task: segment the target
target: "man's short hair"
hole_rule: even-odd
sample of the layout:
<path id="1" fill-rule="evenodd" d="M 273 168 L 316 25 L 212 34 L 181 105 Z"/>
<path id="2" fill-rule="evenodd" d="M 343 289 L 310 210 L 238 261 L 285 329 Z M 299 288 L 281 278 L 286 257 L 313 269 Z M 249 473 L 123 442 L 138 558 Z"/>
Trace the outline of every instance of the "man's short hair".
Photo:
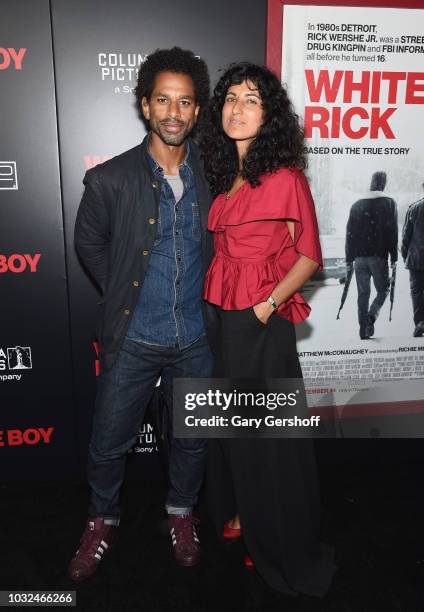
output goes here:
<path id="1" fill-rule="evenodd" d="M 142 97 L 146 97 L 148 101 L 153 91 L 156 74 L 163 72 L 173 72 L 190 76 L 193 82 L 196 102 L 202 109 L 208 104 L 210 95 L 210 86 L 208 69 L 205 61 L 198 57 L 190 50 L 184 50 L 178 47 L 174 47 L 171 49 L 158 49 L 147 57 L 146 61 L 141 64 L 139 69 L 137 85 L 135 91 L 138 108 L 142 107 L 141 106 Z"/>
<path id="2" fill-rule="evenodd" d="M 371 179 L 370 190 L 373 191 L 384 191 L 386 185 L 387 177 L 385 172 L 383 171 L 378 171 L 373 174 Z"/>

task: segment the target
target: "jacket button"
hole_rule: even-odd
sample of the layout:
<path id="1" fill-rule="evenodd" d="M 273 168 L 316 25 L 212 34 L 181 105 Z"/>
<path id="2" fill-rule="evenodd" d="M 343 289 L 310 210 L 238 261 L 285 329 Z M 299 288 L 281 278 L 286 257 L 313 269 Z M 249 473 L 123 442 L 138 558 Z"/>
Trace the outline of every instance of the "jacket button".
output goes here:
<path id="1" fill-rule="evenodd" d="M 151 225 L 155 224 L 156 220 L 154 218 L 150 218 L 148 221 L 150 225 L 151 223 Z"/>
<path id="2" fill-rule="evenodd" d="M 139 285 L 139 281 L 135 280 L 133 282 L 133 286 L 136 287 L 140 286 Z"/>
<path id="3" fill-rule="evenodd" d="M 147 250 L 143 250 L 142 252 L 143 256 L 147 256 L 149 253 L 149 251 Z"/>
<path id="4" fill-rule="evenodd" d="M 160 185 L 159 181 L 154 180 L 152 183 L 152 187 L 154 188 L 158 188 Z"/>
<path id="5" fill-rule="evenodd" d="M 128 316 L 130 314 L 130 310 L 129 309 L 125 309 L 124 311 L 124 315 Z"/>

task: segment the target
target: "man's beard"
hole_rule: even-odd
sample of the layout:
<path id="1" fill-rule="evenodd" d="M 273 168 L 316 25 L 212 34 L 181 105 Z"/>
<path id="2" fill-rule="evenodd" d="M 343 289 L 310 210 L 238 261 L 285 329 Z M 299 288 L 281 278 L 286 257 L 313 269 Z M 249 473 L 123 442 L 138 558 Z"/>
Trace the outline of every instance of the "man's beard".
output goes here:
<path id="1" fill-rule="evenodd" d="M 182 144 L 190 133 L 194 127 L 194 123 L 190 122 L 185 123 L 180 121 L 175 121 L 165 120 L 157 122 L 155 121 L 150 121 L 150 126 L 153 132 L 155 132 L 166 145 L 174 146 L 178 146 Z M 168 123 L 176 124 L 184 126 L 182 130 L 175 134 L 167 132 L 164 125 L 162 125 Z"/>

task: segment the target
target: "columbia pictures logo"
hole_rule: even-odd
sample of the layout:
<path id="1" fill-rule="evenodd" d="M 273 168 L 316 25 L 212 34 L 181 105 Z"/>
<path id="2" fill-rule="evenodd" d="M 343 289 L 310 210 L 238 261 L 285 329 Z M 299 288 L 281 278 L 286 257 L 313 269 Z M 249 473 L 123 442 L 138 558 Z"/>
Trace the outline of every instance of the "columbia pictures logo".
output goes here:
<path id="1" fill-rule="evenodd" d="M 0 161 L 0 190 L 18 190 L 17 166 L 15 161 Z"/>
<path id="2" fill-rule="evenodd" d="M 32 363 L 31 348 L 29 347 L 16 346 L 7 348 L 8 370 L 21 370 L 32 369 Z"/>

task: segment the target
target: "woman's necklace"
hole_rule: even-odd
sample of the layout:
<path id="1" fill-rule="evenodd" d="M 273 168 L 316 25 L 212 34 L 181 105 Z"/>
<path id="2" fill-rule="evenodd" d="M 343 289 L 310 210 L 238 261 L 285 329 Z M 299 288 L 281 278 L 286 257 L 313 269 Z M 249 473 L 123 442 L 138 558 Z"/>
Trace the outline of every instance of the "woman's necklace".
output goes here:
<path id="1" fill-rule="evenodd" d="M 240 174 L 238 174 L 235 179 L 233 184 L 230 189 L 226 193 L 226 200 L 227 200 L 239 190 L 243 184 L 244 184 L 245 180 Z"/>

